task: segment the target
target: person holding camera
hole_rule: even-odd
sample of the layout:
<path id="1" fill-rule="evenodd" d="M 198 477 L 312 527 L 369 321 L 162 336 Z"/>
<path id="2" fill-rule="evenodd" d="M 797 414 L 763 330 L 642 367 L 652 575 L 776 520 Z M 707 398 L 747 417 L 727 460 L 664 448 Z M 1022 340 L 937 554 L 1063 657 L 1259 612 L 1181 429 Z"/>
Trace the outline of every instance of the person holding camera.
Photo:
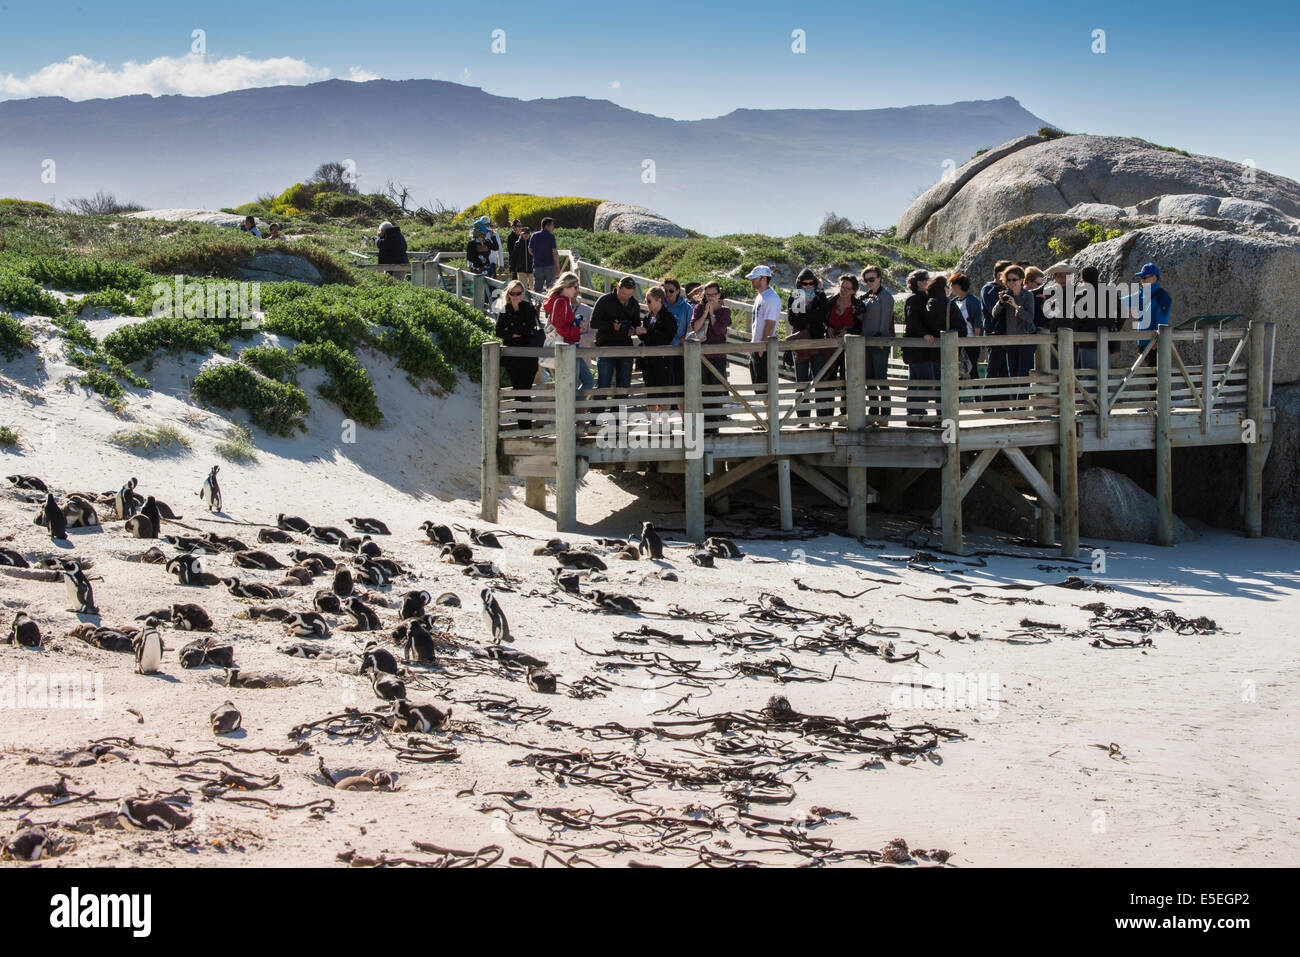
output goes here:
<path id="1" fill-rule="evenodd" d="M 1023 268 L 1017 265 L 1008 266 L 1003 275 L 1004 288 L 998 295 L 998 300 L 993 309 L 992 316 L 995 326 L 1007 335 L 1029 335 L 1037 332 L 1035 321 L 1036 305 L 1033 293 L 1024 287 L 1025 273 Z M 1033 345 L 1005 347 L 1005 352 L 1009 377 L 1029 376 L 1034 361 L 1035 349 Z M 1026 395 L 1015 396 L 1015 401 L 1024 401 Z"/>
<path id="2" fill-rule="evenodd" d="M 628 347 L 633 345 L 632 335 L 643 335 L 647 331 L 641 323 L 639 302 L 635 299 L 636 283 L 631 277 L 625 276 L 613 292 L 606 293 L 598 299 L 593 310 L 590 325 L 596 332 L 596 347 Z M 625 389 L 630 387 L 634 359 L 630 356 L 600 356 L 597 360 L 597 388 L 604 391 L 612 384 Z"/>

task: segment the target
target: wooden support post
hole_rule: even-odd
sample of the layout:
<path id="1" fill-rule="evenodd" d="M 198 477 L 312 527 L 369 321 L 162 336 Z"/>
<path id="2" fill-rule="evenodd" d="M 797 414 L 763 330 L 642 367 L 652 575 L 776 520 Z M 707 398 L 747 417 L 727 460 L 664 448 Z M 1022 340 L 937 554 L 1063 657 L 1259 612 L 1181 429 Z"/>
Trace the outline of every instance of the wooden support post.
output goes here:
<path id="1" fill-rule="evenodd" d="M 462 270 L 457 269 L 454 274 L 454 293 L 458 299 L 464 299 L 463 286 L 463 282 L 464 274 Z"/>
<path id="2" fill-rule="evenodd" d="M 1060 503 L 1053 490 L 1055 480 L 1054 471 L 1053 449 L 1047 445 L 1035 448 L 1033 469 L 1039 476 L 1043 487 L 1052 494 L 1046 497 L 1040 488 L 1036 488 L 1038 504 L 1037 531 L 1038 544 L 1049 547 L 1055 540 L 1055 519 Z M 1014 458 L 1008 449 L 1008 456 Z"/>
<path id="3" fill-rule="evenodd" d="M 850 432 L 863 433 L 866 429 L 866 355 L 864 337 L 857 335 L 847 335 L 844 340 L 845 358 L 845 398 L 847 414 L 847 427 Z M 847 469 L 849 500 L 847 519 L 849 534 L 854 537 L 866 536 L 868 490 L 867 471 L 865 467 L 852 466 Z"/>
<path id="4" fill-rule="evenodd" d="M 471 304 L 474 308 L 481 312 L 485 311 L 486 289 L 486 277 L 480 274 L 474 274 L 472 284 L 472 290 L 473 300 Z"/>
<path id="5" fill-rule="evenodd" d="M 556 529 L 561 532 L 574 532 L 577 526 L 576 513 L 576 388 L 577 382 L 576 345 L 561 342 L 555 346 L 554 390 L 556 407 L 556 437 L 555 442 L 556 464 Z"/>
<path id="6" fill-rule="evenodd" d="M 1174 519 L 1172 495 L 1171 393 L 1172 371 L 1172 327 L 1166 324 L 1158 327 L 1157 338 L 1157 409 L 1155 431 L 1157 526 L 1157 544 L 1167 546 L 1174 545 Z"/>
<path id="7" fill-rule="evenodd" d="M 790 478 L 791 474 L 789 458 L 781 458 L 776 461 L 777 469 L 778 487 L 780 510 L 780 526 L 783 531 L 790 531 L 793 527 L 791 492 Z"/>
<path id="8" fill-rule="evenodd" d="M 779 450 L 780 420 L 779 397 L 779 367 L 780 357 L 775 337 L 766 340 L 767 398 L 768 454 L 776 454 Z"/>
<path id="9" fill-rule="evenodd" d="M 482 343 L 482 392 L 480 516 L 482 520 L 495 523 L 498 519 L 499 489 L 498 458 L 498 438 L 500 382 L 500 342 L 490 341 Z"/>
<path id="10" fill-rule="evenodd" d="M 528 476 L 525 480 L 525 503 L 527 507 L 539 511 L 546 511 L 546 485 L 545 478 L 540 476 Z"/>
<path id="11" fill-rule="evenodd" d="M 704 457 L 704 421 L 701 390 L 701 344 L 697 341 L 685 341 L 683 345 L 683 368 L 684 372 L 683 391 L 683 436 L 693 439 L 694 443 L 685 443 L 685 490 L 686 536 L 691 543 L 702 543 L 705 536 L 704 496 L 703 491 L 705 466 Z"/>
<path id="12" fill-rule="evenodd" d="M 1253 427 L 1253 441 L 1246 443 L 1246 466 L 1244 506 L 1245 537 L 1256 538 L 1262 536 L 1262 477 L 1264 461 L 1263 428 L 1265 377 L 1268 372 L 1266 358 L 1265 323 L 1255 320 L 1250 323 L 1247 376 L 1246 421 L 1242 425 Z"/>
<path id="13" fill-rule="evenodd" d="M 940 382 L 941 428 L 944 441 L 944 460 L 941 469 L 941 529 L 944 551 L 961 555 L 964 551 L 962 528 L 962 505 L 960 487 L 961 474 L 959 428 L 959 383 L 957 334 L 955 330 L 947 330 L 940 335 Z"/>
<path id="14" fill-rule="evenodd" d="M 1062 504 L 1061 519 L 1061 553 L 1064 558 L 1077 558 L 1079 546 L 1078 483 L 1078 434 L 1076 428 L 1076 410 L 1073 329 L 1061 328 L 1057 332 L 1058 351 L 1059 495 Z"/>
<path id="15" fill-rule="evenodd" d="M 1097 353 L 1097 382 L 1098 436 L 1103 439 L 1108 438 L 1110 405 L 1109 380 L 1110 365 L 1109 360 L 1109 332 L 1101 328 L 1098 332 Z"/>
<path id="16" fill-rule="evenodd" d="M 1212 409 L 1214 376 L 1214 348 L 1215 330 L 1213 326 L 1208 324 L 1202 331 L 1202 359 L 1203 365 L 1201 431 L 1203 435 L 1208 433 L 1209 420 Z"/>

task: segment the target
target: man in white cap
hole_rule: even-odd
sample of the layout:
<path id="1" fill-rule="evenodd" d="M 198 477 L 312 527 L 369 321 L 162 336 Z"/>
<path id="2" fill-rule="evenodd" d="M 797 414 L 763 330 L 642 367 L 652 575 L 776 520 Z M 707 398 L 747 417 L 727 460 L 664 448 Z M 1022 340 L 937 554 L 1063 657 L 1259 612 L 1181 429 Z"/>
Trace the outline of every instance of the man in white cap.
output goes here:
<path id="1" fill-rule="evenodd" d="M 1061 327 L 1074 328 L 1074 290 L 1069 278 L 1076 270 L 1066 262 L 1062 261 L 1050 267 L 1047 271 L 1050 281 L 1043 289 L 1044 299 L 1044 315 L 1049 319 L 1049 329 L 1053 331 Z"/>
<path id="2" fill-rule="evenodd" d="M 764 342 L 776 336 L 778 322 L 782 312 L 781 298 L 771 287 L 772 270 L 768 266 L 758 265 L 746 276 L 756 293 L 752 309 L 752 320 L 751 343 Z M 767 383 L 767 360 L 764 352 L 752 352 L 750 358 L 751 383 Z"/>

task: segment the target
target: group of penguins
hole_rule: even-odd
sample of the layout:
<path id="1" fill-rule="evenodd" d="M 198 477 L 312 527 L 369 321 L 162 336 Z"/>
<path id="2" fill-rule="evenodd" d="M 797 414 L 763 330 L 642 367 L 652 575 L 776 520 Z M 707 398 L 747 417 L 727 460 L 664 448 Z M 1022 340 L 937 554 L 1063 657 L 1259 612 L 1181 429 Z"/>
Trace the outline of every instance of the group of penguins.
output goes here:
<path id="1" fill-rule="evenodd" d="M 184 587 L 225 586 L 231 595 L 259 603 L 285 598 L 320 575 L 331 574 L 331 587 L 314 592 L 311 609 L 293 610 L 273 604 L 249 604 L 248 618 L 279 621 L 296 642 L 279 651 L 300 658 L 336 657 L 315 642 L 332 636 L 327 614 L 351 618 L 347 631 L 383 631 L 384 625 L 374 606 L 392 607 L 378 591 L 408 572 L 396 561 L 386 557 L 372 536 L 392 534 L 378 518 L 347 518 L 356 534 L 280 513 L 274 526 L 259 529 L 258 544 L 296 544 L 302 536 L 351 554 L 351 561 L 299 547 L 291 548 L 292 566 L 231 536 L 210 532 L 194 536 L 162 534 L 164 522 L 180 520 L 162 500 L 138 494 L 134 476 L 114 493 L 70 493 L 62 506 L 38 476 L 12 475 L 8 482 L 43 505 L 33 521 L 47 528 L 52 539 L 66 539 L 66 528 L 99 526 L 97 507 L 111 508 L 130 537 L 162 540 L 183 550 L 171 558 L 156 545 L 139 557 L 141 562 L 159 564 Z M 652 523 L 646 522 L 637 542 L 598 538 L 595 546 L 573 547 L 555 538 L 533 551 L 556 558 L 555 581 L 563 591 L 586 598 L 605 611 L 621 613 L 640 611 L 632 598 L 593 588 L 582 594 L 582 578 L 608 570 L 601 553 L 622 560 L 663 559 L 664 542 Z M 89 622 L 78 623 L 68 634 L 104 650 L 134 653 L 137 674 L 159 673 L 166 650 L 160 629 L 167 625 L 184 632 L 212 632 L 213 619 L 198 603 L 181 602 L 138 616 L 139 627 L 114 628 Z M 373 640 L 362 649 L 360 675 L 369 676 L 376 698 L 389 703 L 392 730 L 426 732 L 444 728 L 452 712 L 407 701 L 403 667 L 394 653 Z M 454 591 L 434 597 L 426 590 L 409 590 L 401 596 L 397 624 L 389 634 L 407 667 L 437 664 L 437 636 L 450 620 L 432 609 L 461 605 Z M 556 694 L 557 679 L 544 660 L 506 645 L 513 641 L 507 617 L 491 586 L 480 590 L 481 616 L 493 642 L 473 654 L 498 661 L 510 671 L 522 670 L 528 686 L 538 693 Z M 225 669 L 227 686 L 245 688 L 283 687 L 295 682 L 238 668 L 233 646 L 208 635 L 181 646 L 178 657 L 183 669 L 209 665 Z M 501 574 L 493 562 L 476 561 L 471 546 L 502 548 L 496 533 L 462 528 L 470 542 L 458 542 L 451 526 L 426 521 L 420 527 L 445 562 L 465 566 L 464 573 L 486 578 Z M 85 561 L 52 557 L 42 560 L 45 569 L 62 575 L 72 611 L 86 616 L 99 616 Z M 276 586 L 219 577 L 202 569 L 203 555 L 226 553 L 237 567 L 285 572 Z M 712 566 L 714 557 L 741 558 L 744 553 L 728 538 L 708 538 L 691 556 L 696 564 Z M 10 626 L 9 642 L 38 649 L 43 642 L 38 623 L 19 611 Z M 240 729 L 242 716 L 230 700 L 209 715 L 213 733 L 226 734 Z M 211 513 L 223 509 L 217 466 L 213 466 L 197 494 Z M 30 567 L 24 555 L 0 547 L 0 565 Z M 658 577 L 676 580 L 666 568 Z"/>

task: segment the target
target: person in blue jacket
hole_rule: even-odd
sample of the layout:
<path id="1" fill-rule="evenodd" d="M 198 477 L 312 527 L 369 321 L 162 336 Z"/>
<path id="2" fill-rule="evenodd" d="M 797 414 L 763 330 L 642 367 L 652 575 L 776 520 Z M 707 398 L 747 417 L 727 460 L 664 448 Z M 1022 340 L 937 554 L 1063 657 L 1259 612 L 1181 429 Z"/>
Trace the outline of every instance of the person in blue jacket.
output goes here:
<path id="1" fill-rule="evenodd" d="M 1161 325 L 1167 325 L 1170 320 L 1172 297 L 1159 283 L 1160 272 L 1156 264 L 1148 262 L 1134 276 L 1143 284 L 1136 293 L 1121 300 L 1121 304 L 1127 308 L 1126 314 L 1135 320 L 1134 328 L 1142 331 L 1155 330 Z M 1147 364 L 1156 365 L 1156 353 L 1153 349 L 1147 358 Z M 1138 349 L 1145 349 L 1150 340 L 1139 340 Z"/>

